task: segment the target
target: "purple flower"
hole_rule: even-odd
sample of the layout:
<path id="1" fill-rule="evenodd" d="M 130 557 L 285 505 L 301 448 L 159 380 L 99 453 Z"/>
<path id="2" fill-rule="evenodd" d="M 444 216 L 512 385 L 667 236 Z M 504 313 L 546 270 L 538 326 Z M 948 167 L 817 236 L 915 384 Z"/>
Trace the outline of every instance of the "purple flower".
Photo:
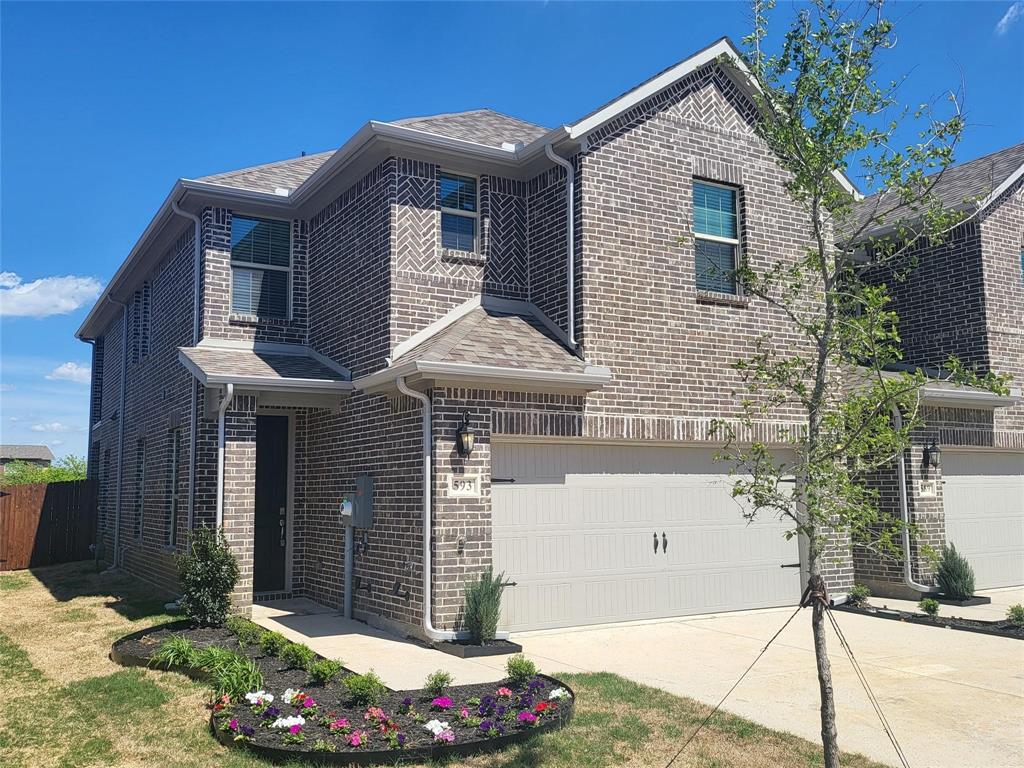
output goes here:
<path id="1" fill-rule="evenodd" d="M 396 741 L 400 747 L 404 747 L 405 743 L 406 743 L 407 739 L 406 735 L 399 732 L 396 736 Z"/>
<path id="2" fill-rule="evenodd" d="M 494 726 L 493 722 L 489 720 L 485 720 L 480 723 L 479 728 L 481 731 L 485 733 L 492 729 Z"/>
<path id="3" fill-rule="evenodd" d="M 255 730 L 253 727 L 246 725 L 242 725 L 240 730 L 243 736 L 251 738 L 255 735 Z"/>
<path id="4" fill-rule="evenodd" d="M 500 723 L 496 723 L 495 727 L 499 736 L 504 735 L 505 731 L 505 730 L 504 726 Z"/>
<path id="5" fill-rule="evenodd" d="M 411 697 L 407 697 L 405 698 L 404 698 L 401 704 L 404 707 L 408 708 L 412 706 L 413 702 L 412 698 Z"/>
<path id="6" fill-rule="evenodd" d="M 496 710 L 495 713 L 498 718 L 502 718 L 506 714 L 507 708 L 503 705 L 499 705 Z"/>
<path id="7" fill-rule="evenodd" d="M 525 695 L 520 698 L 519 703 L 522 708 L 527 709 L 531 709 L 533 706 L 533 696 Z"/>
<path id="8" fill-rule="evenodd" d="M 276 719 L 280 716 L 281 712 L 279 708 L 275 706 L 270 706 L 264 712 L 263 717 L 269 719 Z"/>

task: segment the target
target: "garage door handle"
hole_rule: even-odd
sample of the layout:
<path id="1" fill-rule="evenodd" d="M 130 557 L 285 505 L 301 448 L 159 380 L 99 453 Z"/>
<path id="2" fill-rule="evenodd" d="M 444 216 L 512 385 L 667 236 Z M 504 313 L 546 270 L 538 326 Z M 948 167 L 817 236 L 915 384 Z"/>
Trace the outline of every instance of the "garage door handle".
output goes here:
<path id="1" fill-rule="evenodd" d="M 663 531 L 662 536 L 662 547 L 663 553 L 667 553 L 667 551 L 668 541 L 665 533 Z"/>
<path id="2" fill-rule="evenodd" d="M 517 586 L 517 582 L 513 581 L 509 581 L 508 582 L 504 582 L 500 585 L 504 588 L 509 587 L 515 587 Z"/>
<path id="3" fill-rule="evenodd" d="M 492 484 L 499 483 L 514 483 L 516 482 L 514 478 L 493 478 L 492 476 L 491 482 Z"/>
<path id="4" fill-rule="evenodd" d="M 656 553 L 658 552 L 659 542 L 658 536 L 656 532 L 654 532 L 653 535 L 653 540 L 654 552 Z"/>
<path id="5" fill-rule="evenodd" d="M 780 568 L 799 568 L 801 564 L 799 562 L 797 563 L 786 564 L 782 564 L 781 563 Z"/>

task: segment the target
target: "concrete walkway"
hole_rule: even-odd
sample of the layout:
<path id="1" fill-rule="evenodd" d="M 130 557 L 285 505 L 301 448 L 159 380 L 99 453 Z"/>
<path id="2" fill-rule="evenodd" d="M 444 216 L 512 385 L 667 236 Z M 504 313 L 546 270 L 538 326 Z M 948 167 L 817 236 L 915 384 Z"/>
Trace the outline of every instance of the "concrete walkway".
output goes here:
<path id="1" fill-rule="evenodd" d="M 838 612 L 836 618 L 857 656 L 912 765 L 916 768 L 1019 768 L 1024 765 L 1024 641 L 909 624 Z M 516 639 L 545 672 L 607 671 L 684 696 L 715 704 L 790 615 L 793 609 L 773 609 L 643 623 L 517 634 Z M 444 667 L 461 683 L 501 679 L 505 656 L 466 661 L 392 637 L 328 613 L 268 615 L 267 608 L 257 608 L 256 621 L 306 643 L 324 655 L 341 656 L 349 667 L 360 672 L 372 666 L 393 688 L 418 687 L 428 672 Z M 729 699 L 724 708 L 765 725 L 819 742 L 818 694 L 808 610 L 798 615 Z M 829 636 L 841 747 L 895 765 L 896 758 L 838 642 L 830 630 Z M 1021 592 L 986 592 L 1002 603 L 1016 602 Z"/>

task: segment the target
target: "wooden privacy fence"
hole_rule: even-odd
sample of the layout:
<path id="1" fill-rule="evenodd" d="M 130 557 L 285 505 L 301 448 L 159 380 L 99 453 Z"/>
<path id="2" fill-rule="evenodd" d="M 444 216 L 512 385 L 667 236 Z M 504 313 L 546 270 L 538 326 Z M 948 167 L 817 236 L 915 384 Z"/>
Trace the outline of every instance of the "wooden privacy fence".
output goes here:
<path id="1" fill-rule="evenodd" d="M 90 545 L 95 541 L 96 523 L 96 483 L 93 479 L 43 484 L 34 484 L 0 487 L 0 571 L 14 570 L 91 558 Z"/>

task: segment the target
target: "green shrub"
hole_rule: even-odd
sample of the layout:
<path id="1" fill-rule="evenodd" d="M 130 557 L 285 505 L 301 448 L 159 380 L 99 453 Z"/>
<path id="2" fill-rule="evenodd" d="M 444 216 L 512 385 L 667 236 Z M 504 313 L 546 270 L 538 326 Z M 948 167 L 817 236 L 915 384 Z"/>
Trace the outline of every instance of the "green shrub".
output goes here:
<path id="1" fill-rule="evenodd" d="M 871 595 L 871 591 L 867 586 L 854 584 L 848 592 L 847 601 L 851 606 L 860 607 L 867 605 L 868 599 Z"/>
<path id="2" fill-rule="evenodd" d="M 240 616 L 230 616 L 226 622 L 226 628 L 234 634 L 239 643 L 243 647 L 257 645 L 264 631 L 261 627 L 244 617 Z"/>
<path id="3" fill-rule="evenodd" d="M 515 687 L 522 687 L 538 674 L 538 669 L 534 663 L 521 654 L 517 654 L 509 657 L 506 663 L 506 672 L 509 679 Z"/>
<path id="4" fill-rule="evenodd" d="M 231 606 L 230 597 L 239 577 L 238 565 L 229 548 L 222 532 L 218 533 L 209 528 L 203 527 L 192 532 L 186 552 L 177 558 L 182 594 L 179 604 L 185 615 L 197 626 L 221 626 L 225 621 Z"/>
<path id="5" fill-rule="evenodd" d="M 258 642 L 260 648 L 263 653 L 268 656 L 278 656 L 290 642 L 285 636 L 278 632 L 274 631 L 264 631 L 260 636 Z"/>
<path id="6" fill-rule="evenodd" d="M 195 654 L 192 666 L 214 675 L 215 675 L 222 669 L 233 662 L 237 655 L 233 651 L 217 646 L 212 646 L 198 650 Z"/>
<path id="7" fill-rule="evenodd" d="M 443 670 L 437 670 L 427 676 L 423 686 L 423 690 L 432 697 L 441 697 L 452 686 L 453 679 L 451 674 Z"/>
<path id="8" fill-rule="evenodd" d="M 939 612 L 940 605 L 937 600 L 930 598 L 923 598 L 918 604 L 919 609 L 930 617 L 936 617 Z"/>
<path id="9" fill-rule="evenodd" d="M 196 647 L 187 637 L 173 636 L 162 642 L 159 648 L 150 659 L 150 665 L 160 665 L 167 669 L 171 667 L 184 667 L 188 668 L 194 666 L 197 653 Z"/>
<path id="10" fill-rule="evenodd" d="M 965 558 L 957 552 L 955 546 L 951 543 L 943 546 L 937 567 L 936 575 L 941 591 L 946 598 L 953 600 L 965 600 L 973 596 L 975 585 L 973 569 Z"/>
<path id="11" fill-rule="evenodd" d="M 55 483 L 86 479 L 86 458 L 74 455 L 69 455 L 56 460 L 49 466 L 44 467 L 19 460 L 13 461 L 6 465 L 4 473 L 0 477 L 0 486 L 8 486 L 43 483 Z"/>
<path id="12" fill-rule="evenodd" d="M 382 681 L 372 669 L 361 675 L 351 675 L 342 680 L 347 689 L 350 703 L 361 706 L 378 705 L 383 699 L 387 691 Z"/>
<path id="13" fill-rule="evenodd" d="M 241 699 L 248 692 L 260 690 L 263 685 L 262 675 L 256 663 L 251 659 L 235 654 L 231 654 L 231 659 L 213 673 L 212 682 L 217 696 L 228 695 L 233 700 Z"/>
<path id="14" fill-rule="evenodd" d="M 1019 603 L 1010 606 L 1007 611 L 1007 620 L 1016 627 L 1024 627 L 1024 605 Z"/>
<path id="15" fill-rule="evenodd" d="M 483 644 L 491 642 L 495 639 L 500 614 L 501 600 L 504 587 L 504 572 L 494 577 L 492 569 L 489 565 L 476 581 L 466 581 L 463 614 L 463 622 L 470 635 L 470 639 L 476 644 Z"/>
<path id="16" fill-rule="evenodd" d="M 309 683 L 324 685 L 334 679 L 342 671 L 343 667 L 342 663 L 338 661 L 329 659 L 319 659 L 311 663 L 307 666 L 308 678 Z"/>
<path id="17" fill-rule="evenodd" d="M 314 661 L 316 656 L 313 650 L 303 644 L 290 642 L 280 652 L 279 657 L 287 668 L 296 669 L 306 669 Z"/>
<path id="18" fill-rule="evenodd" d="M 331 742 L 321 739 L 317 739 L 312 746 L 312 751 L 317 752 L 328 752 L 332 753 L 337 751 L 336 745 Z"/>

